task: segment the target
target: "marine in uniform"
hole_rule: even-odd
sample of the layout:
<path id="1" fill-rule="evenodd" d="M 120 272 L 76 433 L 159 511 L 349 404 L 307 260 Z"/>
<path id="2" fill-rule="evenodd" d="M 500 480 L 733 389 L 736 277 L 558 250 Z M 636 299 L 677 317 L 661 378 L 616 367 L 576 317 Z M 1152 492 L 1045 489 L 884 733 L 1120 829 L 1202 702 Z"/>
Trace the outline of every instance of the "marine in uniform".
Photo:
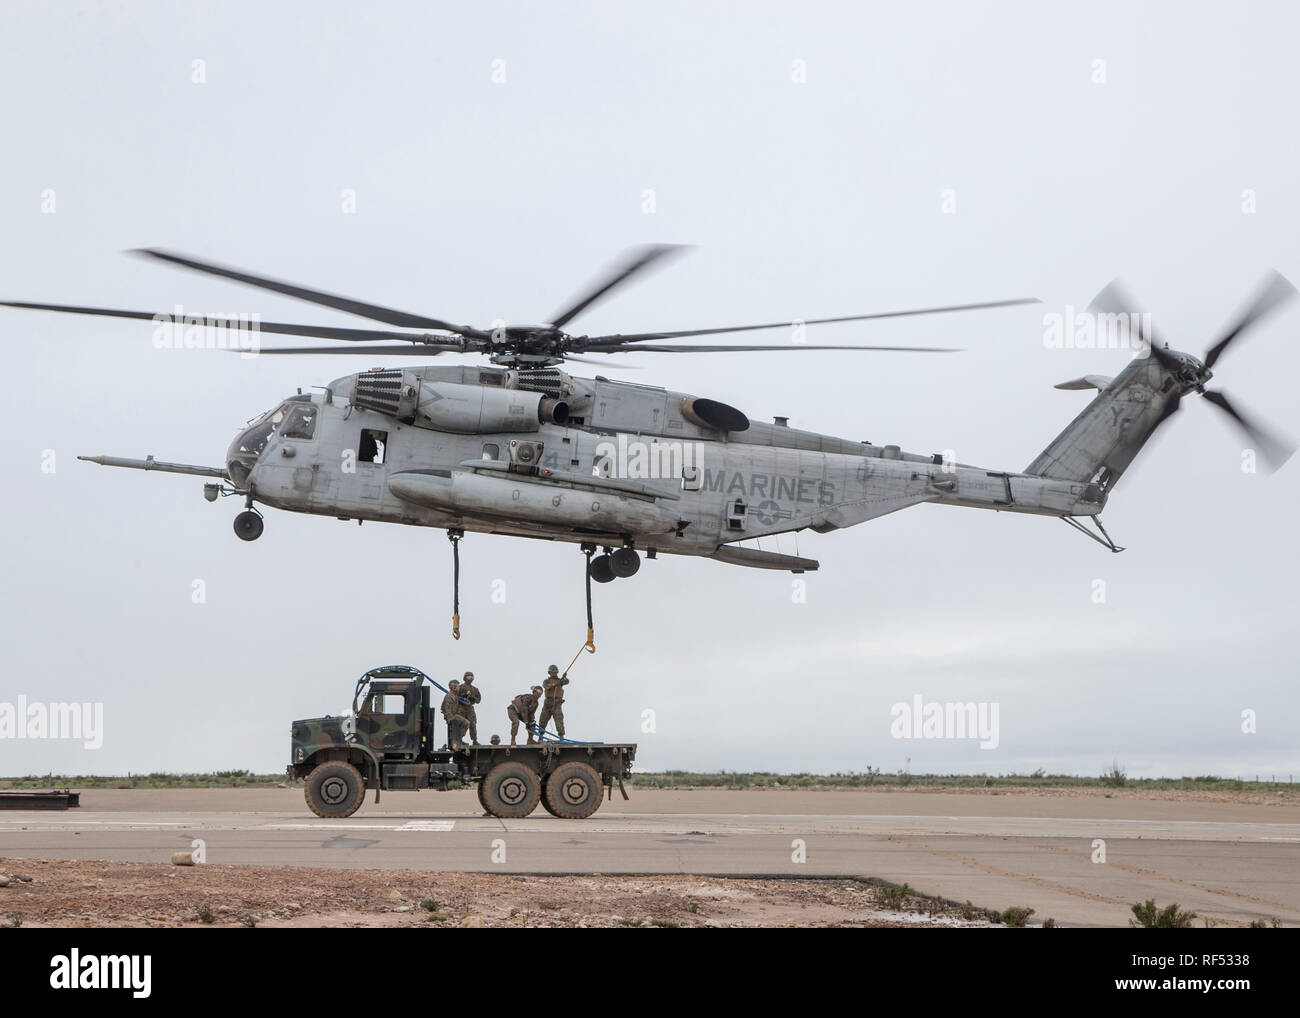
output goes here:
<path id="1" fill-rule="evenodd" d="M 467 671 L 463 677 L 460 689 L 461 706 L 460 713 L 467 719 L 469 739 L 473 745 L 480 745 L 477 735 L 477 722 L 475 705 L 481 702 L 482 696 L 481 692 L 474 684 L 474 673 Z"/>
<path id="2" fill-rule="evenodd" d="M 465 705 L 461 704 L 460 684 L 459 680 L 452 680 L 449 684 L 449 690 L 443 698 L 440 709 L 448 728 L 448 747 L 453 750 L 462 748 L 464 734 L 469 722 L 462 712 Z"/>
<path id="3" fill-rule="evenodd" d="M 556 665 L 552 664 L 548 669 L 548 674 L 543 683 L 544 699 L 539 722 L 541 728 L 545 729 L 549 721 L 554 718 L 556 732 L 560 738 L 565 738 L 565 723 L 562 708 L 563 700 L 563 687 L 570 683 L 567 674 L 560 676 Z"/>
<path id="4" fill-rule="evenodd" d="M 528 731 L 527 744 L 532 744 L 536 742 L 532 729 L 534 723 L 536 711 L 543 692 L 542 687 L 534 685 L 529 693 L 520 694 L 514 697 L 507 709 L 507 714 L 511 724 L 511 745 L 516 745 L 517 731 L 522 720 Z"/>

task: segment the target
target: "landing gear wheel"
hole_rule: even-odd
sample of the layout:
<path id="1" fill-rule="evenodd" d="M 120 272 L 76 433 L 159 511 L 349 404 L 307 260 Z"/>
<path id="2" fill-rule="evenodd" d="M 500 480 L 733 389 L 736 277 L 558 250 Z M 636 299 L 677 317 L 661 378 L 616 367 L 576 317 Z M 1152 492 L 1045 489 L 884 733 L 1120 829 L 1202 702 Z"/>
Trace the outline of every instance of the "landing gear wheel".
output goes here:
<path id="1" fill-rule="evenodd" d="M 365 784 L 359 771 L 349 763 L 334 761 L 320 764 L 307 777 L 305 788 L 305 797 L 308 807 L 319 817 L 332 819 L 348 817 L 358 810 L 364 798 Z"/>
<path id="2" fill-rule="evenodd" d="M 538 775 L 524 764 L 516 761 L 505 761 L 492 768 L 481 783 L 482 793 L 485 809 L 497 817 L 511 819 L 527 817 L 536 807 L 540 799 L 541 787 Z"/>
<path id="3" fill-rule="evenodd" d="M 233 527 L 235 533 L 242 541 L 253 541 L 260 537 L 264 529 L 264 521 L 261 515 L 251 510 L 245 510 L 237 515 L 234 520 Z"/>
<path id="4" fill-rule="evenodd" d="M 629 547 L 624 547 L 615 551 L 609 556 L 611 570 L 616 577 L 623 578 L 630 577 L 636 574 L 641 564 L 640 557 L 634 549 Z"/>
<path id="5" fill-rule="evenodd" d="M 616 575 L 612 567 L 611 556 L 602 554 L 593 558 L 591 562 L 591 578 L 598 583 L 605 583 L 612 582 Z"/>
<path id="6" fill-rule="evenodd" d="M 593 767 L 580 761 L 571 761 L 558 766 L 547 779 L 545 800 L 548 808 L 556 816 L 567 819 L 583 819 L 595 813 L 600 806 L 603 789 L 599 775 Z"/>

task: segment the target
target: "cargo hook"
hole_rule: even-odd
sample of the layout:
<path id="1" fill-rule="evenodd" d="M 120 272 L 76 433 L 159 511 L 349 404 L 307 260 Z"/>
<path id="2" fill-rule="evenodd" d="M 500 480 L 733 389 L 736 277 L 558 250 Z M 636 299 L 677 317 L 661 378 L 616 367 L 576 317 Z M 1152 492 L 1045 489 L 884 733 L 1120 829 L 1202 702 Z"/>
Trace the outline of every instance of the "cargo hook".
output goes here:
<path id="1" fill-rule="evenodd" d="M 464 536 L 464 530 L 457 528 L 448 528 L 447 535 L 453 549 L 453 601 L 452 634 L 454 639 L 459 640 L 460 636 L 459 593 L 459 542 Z"/>

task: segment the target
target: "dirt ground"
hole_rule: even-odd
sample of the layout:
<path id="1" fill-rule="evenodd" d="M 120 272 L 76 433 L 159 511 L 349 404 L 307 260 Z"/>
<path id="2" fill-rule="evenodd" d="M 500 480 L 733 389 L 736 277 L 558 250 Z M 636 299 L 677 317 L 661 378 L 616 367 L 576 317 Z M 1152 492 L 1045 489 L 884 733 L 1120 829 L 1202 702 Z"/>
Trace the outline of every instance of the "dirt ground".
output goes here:
<path id="1" fill-rule="evenodd" d="M 573 876 L 559 877 L 210 865 L 179 867 L 168 864 L 90 861 L 0 860 L 0 872 L 10 879 L 0 890 L 0 926 L 49 927 L 438 927 L 742 927 L 787 926 L 843 927 L 990 926 L 985 915 L 909 895 L 897 911 L 888 906 L 884 888 L 853 880 L 763 880 L 681 876 L 643 877 Z"/>

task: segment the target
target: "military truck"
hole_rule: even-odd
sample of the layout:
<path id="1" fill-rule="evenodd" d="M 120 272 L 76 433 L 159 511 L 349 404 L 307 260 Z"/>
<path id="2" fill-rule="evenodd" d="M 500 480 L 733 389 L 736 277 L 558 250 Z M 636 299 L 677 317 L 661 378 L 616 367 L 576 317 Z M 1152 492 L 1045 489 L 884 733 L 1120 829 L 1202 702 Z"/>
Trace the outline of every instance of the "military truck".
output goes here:
<path id="1" fill-rule="evenodd" d="M 373 789 L 378 803 L 381 791 L 430 789 L 449 790 L 477 785 L 479 801 L 487 813 L 504 819 L 528 816 L 540 803 L 550 814 L 563 819 L 584 819 L 596 812 L 605 793 L 611 797 L 615 782 L 624 799 L 628 798 L 623 782 L 631 776 L 636 744 L 580 743 L 540 734 L 540 742 L 526 745 L 486 745 L 436 748 L 435 723 L 438 714 L 431 704 L 431 688 L 438 684 L 413 666 L 394 665 L 368 670 L 357 682 L 351 714 L 299 720 L 292 723 L 290 777 L 304 780 L 307 806 L 322 818 L 348 818 L 361 807 L 367 789 Z"/>

